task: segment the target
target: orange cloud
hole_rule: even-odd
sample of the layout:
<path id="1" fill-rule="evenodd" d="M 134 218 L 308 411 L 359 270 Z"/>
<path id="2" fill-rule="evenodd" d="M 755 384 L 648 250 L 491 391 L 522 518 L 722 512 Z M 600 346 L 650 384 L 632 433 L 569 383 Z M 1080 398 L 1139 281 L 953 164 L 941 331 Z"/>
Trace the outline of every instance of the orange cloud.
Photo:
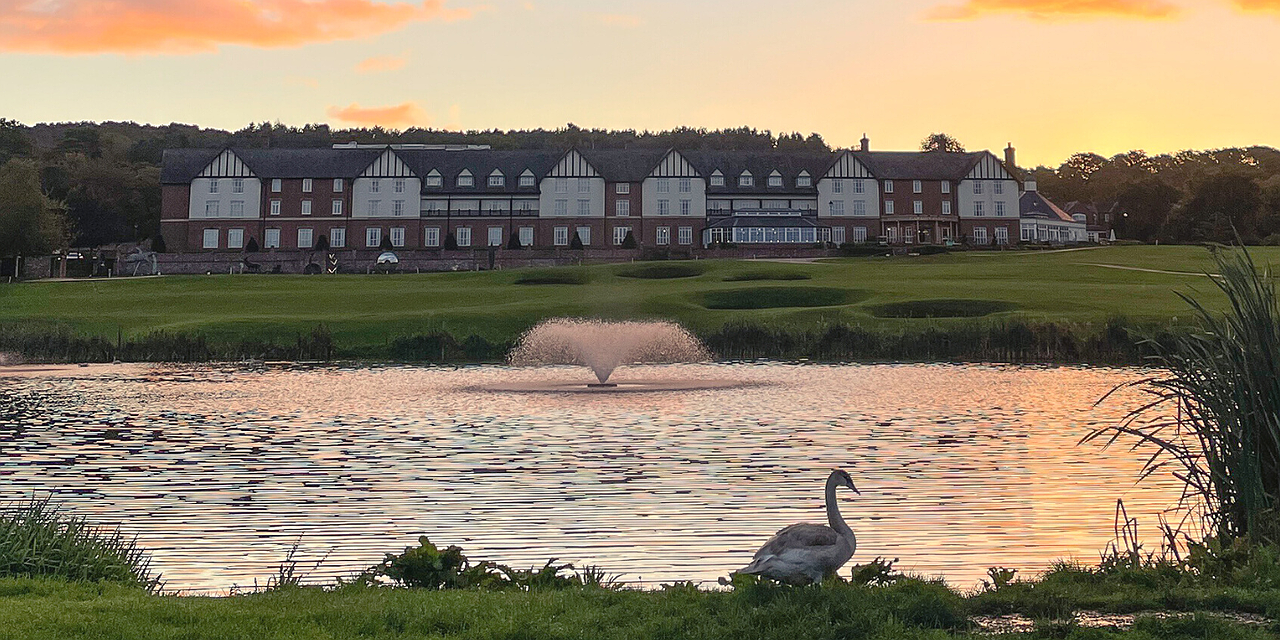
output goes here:
<path id="1" fill-rule="evenodd" d="M 421 3 L 363 0 L 0 0 L 0 51 L 71 54 L 114 53 L 192 53 L 213 51 L 226 44 L 268 48 L 289 47 L 376 35 L 397 29 L 411 22 L 470 18 L 470 10 L 445 8 L 443 0 L 425 0 Z"/>
<path id="2" fill-rule="evenodd" d="M 356 103 L 343 107 L 332 106 L 327 110 L 328 116 L 344 122 L 364 126 L 381 126 L 395 128 L 403 127 L 424 126 L 428 125 L 430 121 L 429 116 L 425 110 L 415 103 L 407 102 L 399 105 L 382 107 L 363 107 Z"/>
<path id="3" fill-rule="evenodd" d="M 408 54 L 403 54 L 399 56 L 388 56 L 372 57 L 364 60 L 356 65 L 356 71 L 363 73 L 373 73 L 393 71 L 401 69 L 407 64 L 408 58 Z"/>
<path id="4" fill-rule="evenodd" d="M 1037 20 L 1049 21 L 1107 17 L 1114 17 L 1138 19 L 1167 19 L 1176 16 L 1180 11 L 1179 7 L 1164 0 L 965 0 L 962 4 L 936 7 L 926 13 L 926 17 L 932 20 L 971 20 L 994 14 L 1013 14 L 1025 16 Z"/>
<path id="5" fill-rule="evenodd" d="M 1261 12 L 1280 13 L 1280 0 L 1233 0 L 1235 5 L 1241 10 L 1248 12 Z"/>

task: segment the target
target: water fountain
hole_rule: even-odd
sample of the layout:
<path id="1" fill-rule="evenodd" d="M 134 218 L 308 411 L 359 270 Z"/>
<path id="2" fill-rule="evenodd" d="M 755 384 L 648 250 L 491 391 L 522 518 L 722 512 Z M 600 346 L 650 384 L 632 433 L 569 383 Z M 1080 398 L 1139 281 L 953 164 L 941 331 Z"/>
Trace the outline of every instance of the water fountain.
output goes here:
<path id="1" fill-rule="evenodd" d="M 551 319 L 539 323 L 523 335 L 508 357 L 509 364 L 516 366 L 579 365 L 591 369 L 599 382 L 584 385 L 541 385 L 504 388 L 503 390 L 561 391 L 570 390 L 682 390 L 723 386 L 723 381 L 630 381 L 623 383 L 609 381 L 615 370 L 622 365 L 696 363 L 708 360 L 710 356 L 699 340 L 677 323 L 662 321 L 616 321 L 573 319 Z"/>

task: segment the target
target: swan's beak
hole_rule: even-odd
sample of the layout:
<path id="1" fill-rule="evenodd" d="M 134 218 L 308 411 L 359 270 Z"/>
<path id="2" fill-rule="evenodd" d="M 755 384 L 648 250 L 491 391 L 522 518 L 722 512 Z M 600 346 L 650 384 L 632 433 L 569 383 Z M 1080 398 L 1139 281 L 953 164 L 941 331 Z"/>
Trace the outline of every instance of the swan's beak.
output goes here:
<path id="1" fill-rule="evenodd" d="M 855 487 L 851 481 L 848 486 L 852 490 L 857 494 L 860 495 L 860 491 Z"/>

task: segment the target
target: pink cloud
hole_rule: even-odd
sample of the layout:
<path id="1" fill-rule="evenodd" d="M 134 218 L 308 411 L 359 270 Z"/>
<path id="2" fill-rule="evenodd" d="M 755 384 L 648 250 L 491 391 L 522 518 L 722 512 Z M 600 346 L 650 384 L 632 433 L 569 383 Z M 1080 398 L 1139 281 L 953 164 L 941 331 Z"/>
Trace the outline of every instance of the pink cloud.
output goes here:
<path id="1" fill-rule="evenodd" d="M 225 44 L 267 48 L 290 47 L 376 35 L 397 29 L 413 22 L 466 19 L 472 15 L 469 9 L 448 9 L 442 0 L 425 0 L 419 3 L 363 0 L 0 0 L 0 51 L 71 54 L 116 53 L 190 53 L 214 51 Z"/>
<path id="2" fill-rule="evenodd" d="M 363 126 L 381 126 L 395 128 L 425 126 L 430 123 L 430 117 L 424 109 L 412 101 L 397 105 L 378 107 L 363 107 L 356 103 L 343 107 L 332 106 L 328 108 L 327 112 L 330 117 L 348 123 Z"/>
<path id="3" fill-rule="evenodd" d="M 933 20 L 970 20 L 997 14 L 1013 14 L 1044 21 L 1076 20 L 1089 18 L 1110 17 L 1137 19 L 1169 19 L 1179 14 L 1181 8 L 1165 0 L 965 0 L 959 4 L 938 6 L 928 11 L 926 17 Z"/>

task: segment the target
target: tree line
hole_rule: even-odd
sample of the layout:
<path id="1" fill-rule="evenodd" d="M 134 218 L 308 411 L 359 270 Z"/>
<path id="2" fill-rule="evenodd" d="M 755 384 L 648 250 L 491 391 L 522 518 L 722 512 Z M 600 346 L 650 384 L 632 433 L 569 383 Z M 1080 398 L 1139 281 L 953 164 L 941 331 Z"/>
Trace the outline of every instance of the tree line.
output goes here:
<path id="1" fill-rule="evenodd" d="M 350 142 L 369 144 L 415 143 L 488 145 L 496 149 L 633 148 L 676 148 L 733 150 L 831 151 L 820 134 L 778 133 L 746 127 L 718 130 L 685 127 L 666 131 L 584 129 L 571 124 L 557 130 L 496 130 L 460 132 L 423 129 L 393 130 L 374 128 L 335 129 L 321 123 L 299 127 L 263 122 L 232 132 L 181 124 L 143 125 L 130 122 L 25 124 L 0 117 L 0 256 L 40 254 L 64 246 L 86 247 L 158 237 L 161 199 L 160 164 L 164 149 L 185 147 L 312 148 Z M 1232 241 L 1238 232 L 1247 242 L 1280 243 L 1280 152 L 1267 146 L 1149 156 L 1140 150 L 1107 158 L 1089 152 L 1074 155 L 1058 167 L 1039 167 L 1021 172 L 1038 183 L 1043 193 L 1060 204 L 1075 200 L 1118 205 L 1126 215 L 1117 220 L 1117 235 L 1128 239 L 1171 242 Z M 954 137 L 935 132 L 921 143 L 922 150 L 957 153 L 965 149 Z"/>

